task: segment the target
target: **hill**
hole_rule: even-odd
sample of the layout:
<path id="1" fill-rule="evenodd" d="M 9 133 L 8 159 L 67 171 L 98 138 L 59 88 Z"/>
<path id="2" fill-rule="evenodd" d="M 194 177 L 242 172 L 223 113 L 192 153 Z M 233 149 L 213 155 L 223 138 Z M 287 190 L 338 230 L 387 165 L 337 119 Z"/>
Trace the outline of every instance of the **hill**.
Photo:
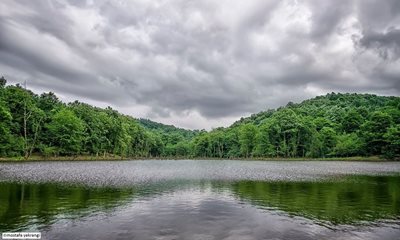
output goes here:
<path id="1" fill-rule="evenodd" d="M 281 107 L 277 109 L 272 109 L 254 114 L 249 117 L 240 119 L 232 125 L 237 125 L 243 123 L 252 123 L 257 125 L 267 118 L 271 117 L 275 112 L 286 108 L 290 108 L 304 115 L 311 115 L 317 117 L 322 117 L 330 119 L 334 121 L 342 116 L 344 116 L 343 113 L 352 108 L 366 116 L 368 112 L 375 111 L 386 106 L 399 109 L 399 106 L 395 106 L 399 103 L 399 97 L 389 96 L 389 97 L 370 94 L 342 93 L 330 93 L 324 96 L 319 96 L 296 104 L 296 103 L 289 102 L 285 107 Z"/>
<path id="2" fill-rule="evenodd" d="M 340 157 L 378 155 L 384 155 L 389 158 L 399 157 L 400 147 L 399 143 L 400 137 L 400 98 L 391 96 L 378 96 L 370 94 L 342 93 L 331 93 L 324 96 L 319 96 L 297 104 L 289 102 L 286 106 L 261 112 L 241 119 L 228 128 L 215 130 L 204 136 L 205 138 L 220 134 L 224 136 L 224 143 L 212 143 L 220 146 L 208 150 L 202 149 L 197 152 L 206 152 L 214 156 L 232 157 L 234 156 L 255 157 Z M 200 138 L 200 142 L 205 141 Z"/>
<path id="3" fill-rule="evenodd" d="M 190 130 L 176 127 L 172 125 L 168 125 L 152 121 L 148 119 L 140 118 L 139 117 L 138 121 L 140 125 L 149 130 L 155 132 L 159 133 L 172 134 L 176 134 L 182 136 L 184 139 L 189 140 L 193 138 L 195 136 L 201 131 L 197 130 Z"/>
<path id="4" fill-rule="evenodd" d="M 67 104 L 62 102 L 52 93 L 45 93 L 38 95 L 17 85 L 6 85 L 6 79 L 0 78 L 0 158 L 18 157 L 28 159 L 33 155 L 44 157 L 73 156 L 100 156 L 104 158 L 119 157 L 130 158 L 147 157 L 187 157 L 202 158 L 207 157 L 230 158 L 287 158 L 310 157 L 317 158 L 363 156 L 379 155 L 388 158 L 400 158 L 400 98 L 362 94 L 349 94 L 333 93 L 307 100 L 300 103 L 289 103 L 284 107 L 265 111 L 243 118 L 226 128 L 218 128 L 209 132 L 196 130 L 192 131 L 158 123 L 147 119 L 135 119 L 134 117 L 121 114 L 111 108 L 102 109 L 77 101 Z"/>

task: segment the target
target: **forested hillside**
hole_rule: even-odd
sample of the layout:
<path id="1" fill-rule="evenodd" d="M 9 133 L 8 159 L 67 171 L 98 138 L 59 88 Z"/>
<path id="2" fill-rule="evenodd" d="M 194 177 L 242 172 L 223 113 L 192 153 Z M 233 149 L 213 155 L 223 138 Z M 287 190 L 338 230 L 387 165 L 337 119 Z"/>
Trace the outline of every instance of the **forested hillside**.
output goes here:
<path id="1" fill-rule="evenodd" d="M 80 155 L 110 157 L 199 157 L 235 158 L 240 157 L 281 157 L 285 158 L 298 157 L 341 157 L 377 155 L 389 158 L 398 158 L 400 154 L 400 97 L 386 97 L 367 94 L 330 94 L 305 101 L 299 104 L 290 103 L 284 107 L 255 114 L 247 118 L 243 118 L 227 128 L 218 128 L 211 131 L 192 131 L 158 123 L 145 119 L 137 119 L 119 113 L 111 108 L 101 109 L 77 101 L 66 104 L 62 102 L 52 93 L 35 94 L 19 85 L 6 85 L 6 79 L 0 78 L 0 157 L 23 157 L 28 160 L 31 155 L 47 157 Z"/>
<path id="2" fill-rule="evenodd" d="M 149 130 L 157 133 L 162 134 L 174 135 L 178 139 L 190 140 L 200 132 L 199 130 L 189 130 L 181 128 L 176 127 L 172 125 L 167 125 L 160 123 L 152 121 L 148 119 L 139 118 L 138 120 L 140 125 Z"/>
<path id="3" fill-rule="evenodd" d="M 142 124 L 132 117 L 121 114 L 110 108 L 103 109 L 91 106 L 77 101 L 67 104 L 63 103 L 51 92 L 37 95 L 19 85 L 13 86 L 6 86 L 6 81 L 3 77 L 0 81 L 0 157 L 16 157 L 21 156 L 27 159 L 33 154 L 40 155 L 45 157 L 86 155 L 108 157 L 160 157 L 164 156 L 187 155 L 186 142 L 190 141 L 192 137 L 196 135 L 197 131 L 186 130 L 160 124 L 156 128 L 151 126 L 150 123 Z"/>
<path id="4" fill-rule="evenodd" d="M 388 158 L 394 158 L 399 157 L 400 151 L 400 97 L 386 97 L 367 94 L 351 94 L 331 93 L 326 95 L 307 100 L 299 104 L 289 103 L 284 107 L 259 113 L 235 122 L 232 126 L 226 129 L 215 130 L 208 134 L 203 136 L 205 139 L 220 132 L 227 138 L 227 144 L 215 149 L 223 149 L 216 152 L 209 149 L 212 155 L 256 157 L 341 157 L 378 155 Z"/>

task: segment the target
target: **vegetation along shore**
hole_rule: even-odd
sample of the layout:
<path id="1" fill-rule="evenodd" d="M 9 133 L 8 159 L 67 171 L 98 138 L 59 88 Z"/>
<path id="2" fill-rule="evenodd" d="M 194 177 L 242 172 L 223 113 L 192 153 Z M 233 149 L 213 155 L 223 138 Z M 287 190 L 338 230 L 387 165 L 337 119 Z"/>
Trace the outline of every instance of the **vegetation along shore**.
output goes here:
<path id="1" fill-rule="evenodd" d="M 245 159 L 268 160 L 365 160 L 379 161 L 385 159 L 398 160 L 400 155 L 400 98 L 391 96 L 378 96 L 370 94 L 340 93 L 332 93 L 297 103 L 289 103 L 283 107 L 268 110 L 243 118 L 226 128 L 220 127 L 210 131 L 200 130 L 189 130 L 121 114 L 110 107 L 103 109 L 80 102 L 63 103 L 51 92 L 38 95 L 20 85 L 7 85 L 6 79 L 0 78 L 0 160 L 96 160 L 119 159 Z"/>

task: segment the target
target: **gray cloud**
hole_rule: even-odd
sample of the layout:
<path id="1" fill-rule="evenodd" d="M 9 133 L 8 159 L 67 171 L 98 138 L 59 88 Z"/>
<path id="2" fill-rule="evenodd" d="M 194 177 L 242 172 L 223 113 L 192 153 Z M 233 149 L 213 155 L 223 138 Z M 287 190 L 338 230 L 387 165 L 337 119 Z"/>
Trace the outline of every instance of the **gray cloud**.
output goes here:
<path id="1" fill-rule="evenodd" d="M 317 43 L 321 43 L 321 39 L 325 39 L 329 37 L 333 32 L 337 30 L 338 25 L 350 14 L 353 12 L 354 5 L 354 1 L 335 1 L 334 3 L 331 1 L 324 1 L 314 0 L 309 2 L 311 11 L 312 11 L 311 17 L 312 21 L 312 26 L 310 34 L 316 41 Z"/>
<path id="2" fill-rule="evenodd" d="M 363 37 L 360 39 L 360 43 L 363 47 L 371 49 L 375 49 L 382 58 L 386 60 L 389 59 L 393 59 L 397 60 L 400 56 L 400 29 L 394 28 L 390 28 L 386 33 L 372 32 L 364 33 Z"/>
<path id="3" fill-rule="evenodd" d="M 289 101 L 298 101 L 321 94 L 334 91 L 351 92 L 366 92 L 389 95 L 399 95 L 400 91 L 400 3 L 396 0 L 307 1 L 299 2 L 294 0 L 274 1 L 253 0 L 249 1 L 189 1 L 185 0 L 159 1 L 86 1 L 6 0 L 0 2 L 0 72 L 14 82 L 28 81 L 34 89 L 52 90 L 66 96 L 68 100 L 79 99 L 105 103 L 137 117 L 150 117 L 163 122 L 177 124 L 182 127 L 207 128 L 229 124 L 237 117 L 286 104 Z"/>

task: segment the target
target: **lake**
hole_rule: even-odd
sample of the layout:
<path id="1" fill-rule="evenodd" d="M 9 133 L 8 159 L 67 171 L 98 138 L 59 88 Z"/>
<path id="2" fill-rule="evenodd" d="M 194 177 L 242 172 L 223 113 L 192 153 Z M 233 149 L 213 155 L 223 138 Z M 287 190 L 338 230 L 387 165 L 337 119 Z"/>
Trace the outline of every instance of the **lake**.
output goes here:
<path id="1" fill-rule="evenodd" d="M 0 163 L 0 232 L 11 231 L 40 231 L 43 239 L 155 239 L 159 240 L 186 239 L 357 239 L 400 239 L 400 162 L 381 162 L 253 161 L 203 160 L 145 160 L 141 161 L 109 161 Z"/>

